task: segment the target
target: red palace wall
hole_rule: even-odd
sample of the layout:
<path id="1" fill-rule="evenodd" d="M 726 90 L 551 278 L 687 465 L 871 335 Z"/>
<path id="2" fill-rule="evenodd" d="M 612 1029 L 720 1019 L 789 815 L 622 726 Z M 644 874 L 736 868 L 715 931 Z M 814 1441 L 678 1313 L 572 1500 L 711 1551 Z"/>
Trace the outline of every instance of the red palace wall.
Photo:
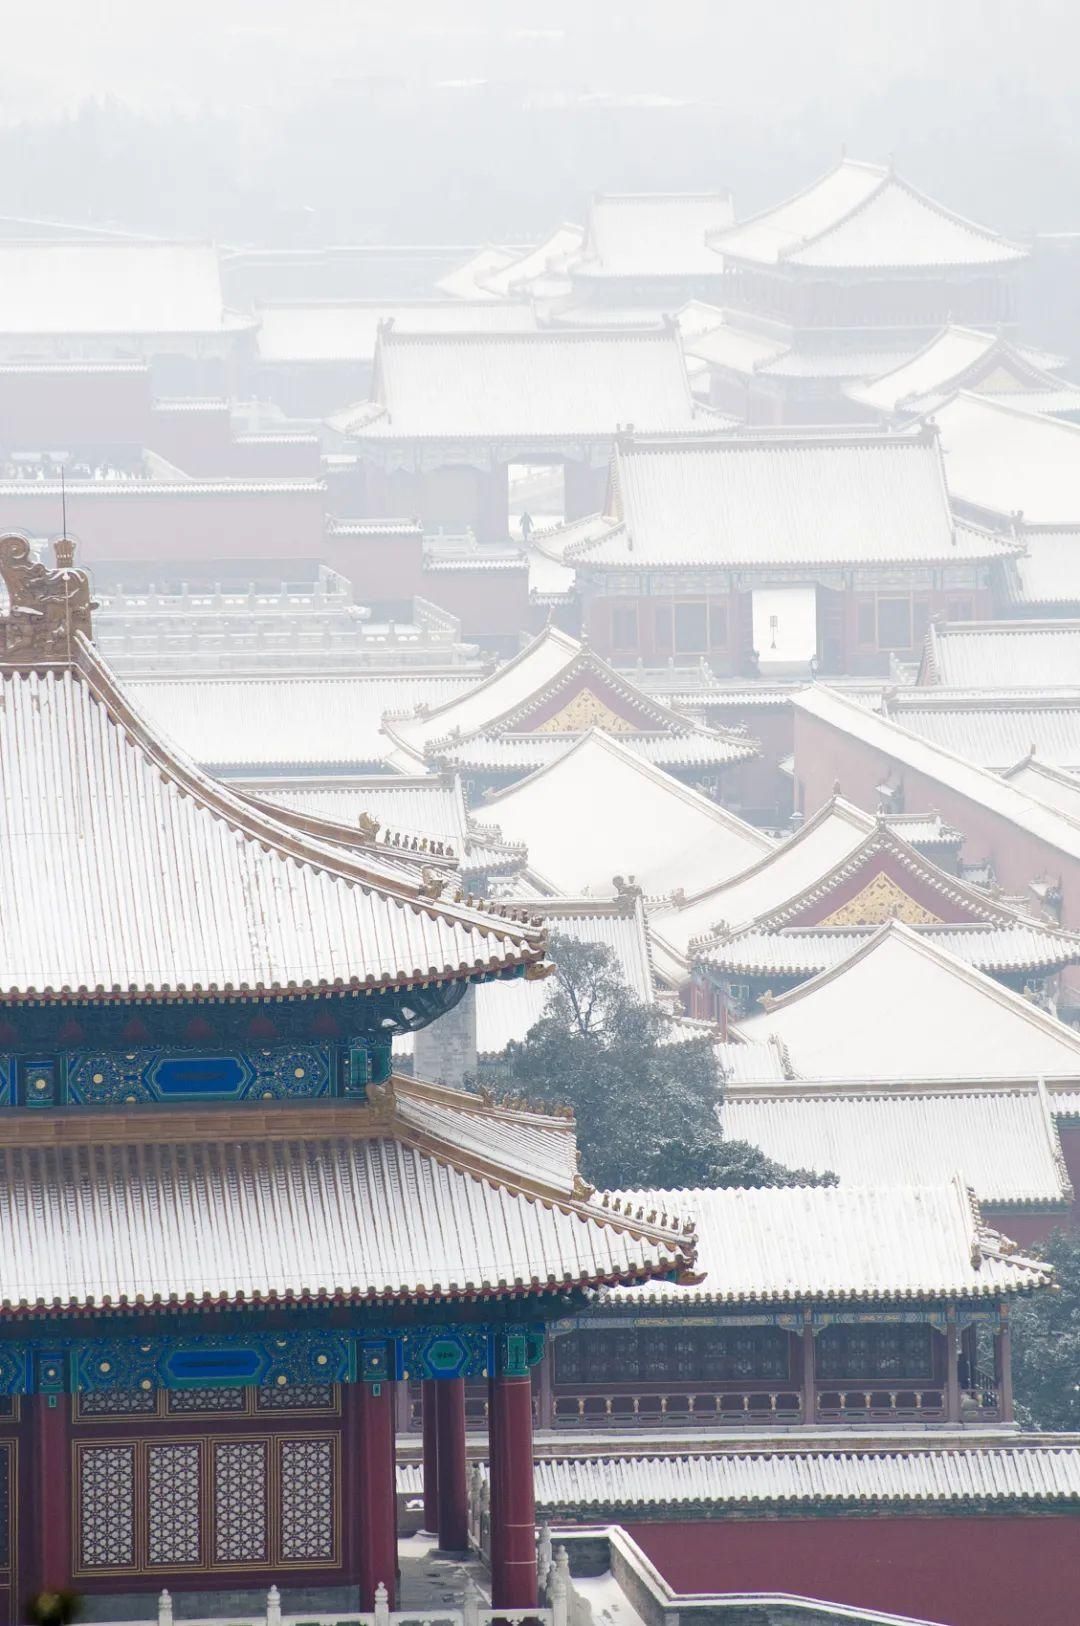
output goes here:
<path id="1" fill-rule="evenodd" d="M 136 364 L 116 370 L 81 369 L 38 371 L 32 369 L 0 368 L 0 445 L 9 450 L 47 452 L 64 450 L 76 457 L 82 447 L 141 447 L 146 444 L 151 415 L 151 382 L 149 369 Z"/>
<path id="2" fill-rule="evenodd" d="M 528 569 L 523 567 L 506 569 L 498 568 L 423 572 L 418 591 L 421 596 L 460 618 L 464 638 L 517 638 L 530 626 Z"/>
<path id="3" fill-rule="evenodd" d="M 80 545 L 79 563 L 91 566 L 95 560 L 201 560 L 225 557 L 322 559 L 323 553 L 323 492 L 276 490 L 198 494 L 158 494 L 149 486 L 117 495 L 95 492 L 91 497 L 69 492 L 67 510 L 69 531 Z M 4 497 L 0 503 L 0 528 L 28 531 L 31 535 L 49 535 L 60 531 L 59 495 L 34 495 L 34 482 L 26 482 L 30 490 Z"/>
<path id="4" fill-rule="evenodd" d="M 927 1619 L 945 1626 L 1074 1626 L 1080 1615 L 1080 1518 L 1071 1515 L 906 1517 L 877 1514 L 863 1517 L 630 1524 L 625 1528 L 674 1590 L 689 1593 L 778 1592 Z"/>

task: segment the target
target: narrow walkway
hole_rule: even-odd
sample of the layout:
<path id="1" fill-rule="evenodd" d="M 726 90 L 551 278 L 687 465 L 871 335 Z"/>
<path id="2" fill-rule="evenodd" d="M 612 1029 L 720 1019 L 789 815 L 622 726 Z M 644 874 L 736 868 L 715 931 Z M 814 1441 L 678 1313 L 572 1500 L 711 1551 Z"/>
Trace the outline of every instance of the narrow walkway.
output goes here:
<path id="1" fill-rule="evenodd" d="M 433 1538 L 417 1535 L 399 1539 L 399 1559 L 401 1574 L 399 1607 L 424 1611 L 435 1611 L 441 1606 L 461 1608 L 465 1577 L 472 1577 L 485 1599 L 489 1598 L 489 1577 L 485 1565 L 475 1556 L 465 1559 L 445 1557 L 439 1554 Z"/>

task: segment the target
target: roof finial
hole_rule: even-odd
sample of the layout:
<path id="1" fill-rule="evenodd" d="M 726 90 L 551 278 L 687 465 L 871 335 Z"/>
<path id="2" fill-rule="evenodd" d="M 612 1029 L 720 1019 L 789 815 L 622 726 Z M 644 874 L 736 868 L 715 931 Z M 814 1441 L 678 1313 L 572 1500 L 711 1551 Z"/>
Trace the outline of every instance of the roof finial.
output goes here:
<path id="1" fill-rule="evenodd" d="M 74 568 L 75 543 L 65 535 L 54 544 L 56 568 L 50 569 L 35 558 L 28 537 L 14 533 L 0 537 L 0 575 L 8 592 L 9 614 L 0 620 L 0 662 L 11 665 L 28 666 L 72 660 L 76 635 L 92 636 L 91 611 L 97 607 L 90 594 L 87 572 Z"/>

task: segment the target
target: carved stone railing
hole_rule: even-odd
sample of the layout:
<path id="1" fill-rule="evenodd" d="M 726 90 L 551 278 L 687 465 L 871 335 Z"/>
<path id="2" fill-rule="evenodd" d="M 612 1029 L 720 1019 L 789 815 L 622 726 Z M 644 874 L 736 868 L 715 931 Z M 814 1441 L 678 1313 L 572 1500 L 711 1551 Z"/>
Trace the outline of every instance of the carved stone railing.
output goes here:
<path id="1" fill-rule="evenodd" d="M 565 1613 L 558 1619 L 549 1607 L 520 1610 L 497 1609 L 486 1604 L 475 1582 L 468 1578 L 463 1589 L 461 1607 L 430 1610 L 390 1610 L 386 1586 L 382 1584 L 376 1589 L 375 1608 L 371 1611 L 349 1610 L 329 1613 L 307 1610 L 297 1614 L 283 1614 L 279 1589 L 275 1585 L 268 1590 L 265 1609 L 254 1613 L 235 1612 L 195 1619 L 185 1618 L 185 1626 L 492 1626 L 496 1621 L 511 1626 L 524 1626 L 524 1622 L 538 1622 L 540 1626 L 569 1626 Z M 158 1597 L 157 1626 L 175 1626 L 172 1596 L 166 1589 Z M 102 1626 L 124 1626 L 118 1622 Z"/>

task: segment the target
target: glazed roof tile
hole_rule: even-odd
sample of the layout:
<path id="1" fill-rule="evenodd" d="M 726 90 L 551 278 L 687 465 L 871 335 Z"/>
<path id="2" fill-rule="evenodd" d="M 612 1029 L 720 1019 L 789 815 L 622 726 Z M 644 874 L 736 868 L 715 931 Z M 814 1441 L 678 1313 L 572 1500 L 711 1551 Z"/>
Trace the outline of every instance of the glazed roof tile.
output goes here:
<path id="1" fill-rule="evenodd" d="M 225 309 L 217 250 L 211 244 L 139 241 L 11 241 L 0 244 L 0 288 L 4 289 L 0 330 L 7 334 L 137 335 L 206 334 L 255 325 L 253 319 L 230 314 Z"/>
<path id="2" fill-rule="evenodd" d="M 573 1127 L 554 1119 L 484 1108 L 481 1100 L 395 1080 L 390 1108 L 351 1109 L 352 1134 L 338 1111 L 336 1133 L 297 1133 L 268 1114 L 260 1133 L 206 1114 L 193 1139 L 166 1124 L 153 1142 L 130 1132 L 118 1142 L 5 1146 L 0 1154 L 0 1215 L 13 1240 L 0 1263 L 0 1305 L 9 1315 L 92 1307 L 97 1312 L 138 1304 L 407 1299 L 517 1296 L 677 1270 L 692 1257 L 693 1241 L 677 1231 L 625 1220 L 573 1195 Z M 311 1106 L 309 1125 L 328 1115 Z"/>
<path id="3" fill-rule="evenodd" d="M 1080 690 L 1069 690 L 999 694 L 984 690 L 949 691 L 928 687 L 896 691 L 885 701 L 885 719 L 903 728 L 911 736 L 1000 775 L 1032 751 L 1049 766 L 1069 770 L 1080 767 Z"/>
<path id="4" fill-rule="evenodd" d="M 848 958 L 769 1003 L 767 1008 L 739 1022 L 739 1035 L 752 1040 L 776 1039 L 787 1048 L 795 1075 L 808 1078 L 862 1079 L 959 1078 L 977 1081 L 1037 1075 L 1049 1078 L 1075 1075 L 1080 1069 L 1080 1034 L 906 925 L 892 920 L 856 947 Z"/>
<path id="5" fill-rule="evenodd" d="M 660 895 L 680 886 L 692 889 L 724 877 L 770 846 L 767 837 L 713 802 L 642 759 L 616 737 L 591 729 L 563 751 L 553 762 L 506 789 L 489 796 L 477 814 L 482 828 L 489 813 L 507 839 L 527 844 L 531 867 L 562 894 L 611 896 L 616 873 L 636 880 L 648 896 Z"/>
<path id="6" fill-rule="evenodd" d="M 330 674 L 263 676 L 194 676 L 127 679 L 125 691 L 153 725 L 211 770 L 272 768 L 280 764 L 302 767 L 361 767 L 381 760 L 391 749 L 391 740 L 381 731 L 381 716 L 424 704 L 434 708 L 475 687 L 476 672 L 432 672 L 421 670 L 341 676 Z"/>
<path id="7" fill-rule="evenodd" d="M 540 333 L 417 335 L 382 332 L 376 352 L 373 401 L 336 414 L 331 423 L 344 434 L 381 438 L 463 439 L 472 437 L 611 438 L 621 426 L 632 422 L 655 432 L 712 429 L 714 420 L 693 402 L 677 332 L 673 328 L 646 332 L 580 332 L 547 330 Z"/>
<path id="8" fill-rule="evenodd" d="M 970 374 L 981 379 L 989 368 L 998 369 L 1018 381 L 1056 383 L 1044 374 L 1035 354 L 1024 351 L 997 334 L 951 324 L 938 333 L 926 346 L 891 369 L 850 388 L 848 394 L 860 404 L 887 414 L 935 405 L 966 383 Z"/>
<path id="9" fill-rule="evenodd" d="M 1080 822 L 1080 776 L 1060 770 L 1040 761 L 1036 756 L 1030 754 L 1001 775 L 1004 779 L 1037 801 L 1064 813 Z"/>
<path id="10" fill-rule="evenodd" d="M 824 1085 L 817 1093 L 728 1097 L 721 1110 L 725 1136 L 746 1141 L 783 1164 L 836 1174 L 843 1185 L 883 1188 L 947 1181 L 958 1167 L 985 1205 L 1063 1206 L 1073 1198 L 1046 1089 L 1005 1090 L 951 1089 L 934 1093 L 874 1094 L 870 1085 L 864 1095 L 829 1095 Z"/>
<path id="11" fill-rule="evenodd" d="M 889 1187 L 772 1187 L 633 1191 L 616 1194 L 630 1210 L 689 1216 L 695 1223 L 698 1246 L 695 1269 L 705 1278 L 697 1285 L 654 1284 L 610 1290 L 606 1302 L 622 1305 L 659 1302 L 673 1307 L 700 1304 L 790 1303 L 809 1300 L 889 1300 L 996 1297 L 1040 1286 L 1050 1277 L 1048 1267 L 1011 1254 L 1001 1238 L 982 1225 L 977 1204 L 959 1176 L 935 1183 Z"/>
<path id="12" fill-rule="evenodd" d="M 535 930 L 477 909 L 434 901 L 400 866 L 332 847 L 279 823 L 205 775 L 144 724 L 93 649 L 80 637 L 73 666 L 3 673 L 0 721 L 4 832 L 0 847 L 0 912 L 5 922 L 0 988 L 10 998 L 54 998 L 68 992 L 119 998 L 181 990 L 224 991 L 377 986 L 525 963 L 538 957 L 543 940 Z"/>
<path id="13" fill-rule="evenodd" d="M 525 250 L 519 247 L 488 245 L 477 250 L 463 263 L 444 275 L 435 285 L 438 292 L 452 298 L 472 301 L 494 300 L 500 297 L 487 286 L 487 280 L 507 268 L 520 258 Z"/>
<path id="14" fill-rule="evenodd" d="M 761 852 L 748 866 L 712 887 L 687 896 L 687 901 L 657 909 L 653 917 L 654 932 L 685 958 L 692 940 L 726 929 L 733 929 L 756 920 L 798 898 L 856 852 L 877 829 L 876 818 L 835 796 L 793 835 Z"/>
<path id="15" fill-rule="evenodd" d="M 574 275 L 609 277 L 680 277 L 709 275 L 719 277 L 723 269 L 722 260 L 705 242 L 710 233 L 730 227 L 734 217 L 730 192 L 597 194 L 591 200 L 581 255 L 571 266 Z"/>
<path id="16" fill-rule="evenodd" d="M 919 682 L 958 690 L 998 688 L 1003 673 L 1017 674 L 1031 690 L 1048 690 L 1080 683 L 1080 620 L 1056 620 L 1034 621 L 1003 620 L 993 621 L 932 622 L 928 628 Z"/>
<path id="17" fill-rule="evenodd" d="M 479 279 L 484 289 L 504 300 L 529 293 L 532 288 L 550 275 L 559 276 L 581 249 L 584 233 L 580 225 L 564 223 L 555 228 L 542 242 L 513 258 L 508 264 L 482 273 Z"/>
<path id="18" fill-rule="evenodd" d="M 595 1510 L 598 1515 L 654 1507 L 725 1507 L 736 1513 L 750 1505 L 817 1508 L 833 1502 L 865 1509 L 891 1504 L 1080 1504 L 1080 1447 L 1032 1443 L 977 1448 L 958 1446 L 886 1451 L 868 1449 L 860 1443 L 845 1451 L 784 1450 L 767 1452 L 747 1450 L 710 1455 L 568 1458 L 538 1461 L 535 1472 L 536 1505 L 543 1515 Z"/>
<path id="19" fill-rule="evenodd" d="M 1059 530 L 1041 530 L 1025 528 L 1021 533 L 1025 551 L 1008 566 L 1010 596 L 1015 603 L 1025 607 L 1060 605 L 1080 608 L 1080 526 Z"/>
<path id="20" fill-rule="evenodd" d="M 949 488 L 954 498 L 973 507 L 1008 518 L 1020 513 L 1030 526 L 1077 526 L 1080 522 L 1080 425 L 1012 406 L 1007 397 L 980 395 L 962 391 L 933 413 L 939 429 Z"/>
<path id="21" fill-rule="evenodd" d="M 844 928 L 787 927 L 777 930 L 750 928 L 696 949 L 694 959 L 732 978 L 768 975 L 809 977 L 837 966 L 877 929 L 871 926 Z M 976 923 L 912 928 L 951 954 L 989 974 L 1047 971 L 1080 962 L 1080 936 L 1033 923 L 1017 921 L 1014 925 Z"/>
<path id="22" fill-rule="evenodd" d="M 958 216 L 924 196 L 885 167 L 847 159 L 802 192 L 774 208 L 710 237 L 711 245 L 728 259 L 771 265 L 790 265 L 814 268 L 914 268 L 1005 264 L 1027 258 L 1028 250 Z"/>
<path id="23" fill-rule="evenodd" d="M 749 433 L 700 443 L 625 442 L 616 447 L 615 481 L 620 525 L 602 537 L 573 543 L 566 551 L 566 560 L 586 569 L 597 565 L 627 569 L 851 564 L 951 562 L 1012 556 L 1018 545 L 998 537 L 957 527 L 950 512 L 939 448 L 926 435 L 849 434 L 792 439 Z"/>

